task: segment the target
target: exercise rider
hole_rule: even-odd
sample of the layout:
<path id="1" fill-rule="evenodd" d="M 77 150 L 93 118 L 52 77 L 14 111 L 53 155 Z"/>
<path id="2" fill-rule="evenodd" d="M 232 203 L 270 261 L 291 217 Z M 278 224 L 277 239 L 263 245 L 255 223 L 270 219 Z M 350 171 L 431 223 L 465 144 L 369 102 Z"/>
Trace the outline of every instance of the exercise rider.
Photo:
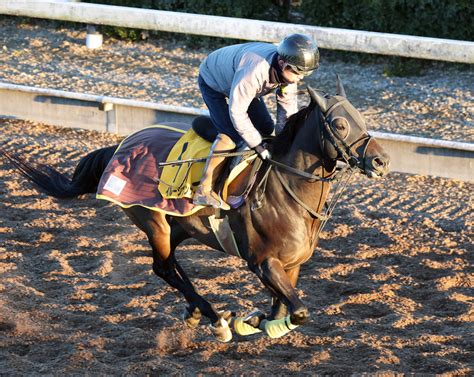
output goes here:
<path id="1" fill-rule="evenodd" d="M 224 164 L 225 157 L 212 157 L 214 153 L 225 152 L 244 145 L 254 149 L 262 159 L 270 158 L 270 153 L 262 143 L 262 136 L 267 136 L 273 133 L 275 126 L 262 97 L 276 90 L 277 109 L 276 126 L 277 134 L 281 131 L 288 117 L 297 112 L 297 82 L 317 69 L 319 65 L 319 53 L 316 42 L 310 37 L 300 34 L 291 34 L 283 39 L 277 47 L 272 44 L 256 42 L 228 46 L 212 52 L 200 65 L 198 81 L 202 96 L 209 110 L 212 123 L 219 133 L 211 148 L 200 184 L 192 202 L 197 205 L 211 206 L 228 210 L 230 208 L 213 189 L 214 181 Z"/>

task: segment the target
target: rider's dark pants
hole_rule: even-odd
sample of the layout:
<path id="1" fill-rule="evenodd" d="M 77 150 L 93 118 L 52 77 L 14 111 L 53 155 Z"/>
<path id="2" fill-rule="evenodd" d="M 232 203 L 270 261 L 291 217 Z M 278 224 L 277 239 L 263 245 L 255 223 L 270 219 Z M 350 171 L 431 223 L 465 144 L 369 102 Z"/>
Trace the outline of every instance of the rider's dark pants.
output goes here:
<path id="1" fill-rule="evenodd" d="M 227 97 L 223 94 L 216 91 L 207 85 L 199 74 L 198 83 L 203 98 L 209 110 L 211 121 L 219 133 L 223 133 L 227 135 L 236 143 L 237 147 L 244 145 L 244 141 L 235 129 L 231 120 L 229 112 L 229 107 L 227 101 Z M 262 136 L 270 135 L 274 129 L 274 123 L 262 98 L 256 98 L 251 102 L 247 112 L 252 123 Z"/>

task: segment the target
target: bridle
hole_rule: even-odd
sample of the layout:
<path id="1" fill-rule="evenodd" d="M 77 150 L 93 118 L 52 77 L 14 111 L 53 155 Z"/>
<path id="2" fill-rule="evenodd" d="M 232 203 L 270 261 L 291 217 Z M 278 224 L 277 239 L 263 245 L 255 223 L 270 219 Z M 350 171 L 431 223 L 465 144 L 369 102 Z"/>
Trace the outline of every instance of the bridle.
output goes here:
<path id="1" fill-rule="evenodd" d="M 372 140 L 372 136 L 368 134 L 361 137 L 349 145 L 336 133 L 332 130 L 331 125 L 333 118 L 332 113 L 337 107 L 346 102 L 348 102 L 347 99 L 342 99 L 334 104 L 327 110 L 325 114 L 321 113 L 322 122 L 328 138 L 332 145 L 344 161 L 346 163 L 352 168 L 356 167 L 363 171 L 365 168 L 365 163 L 360 160 L 352 151 L 354 146 L 362 143 L 366 143 L 362 155 L 362 161 L 364 161 L 367 149 Z M 323 135 L 321 139 L 325 139 Z"/>
<path id="2" fill-rule="evenodd" d="M 314 218 L 320 219 L 321 223 L 315 236 L 317 238 L 332 214 L 338 201 L 349 184 L 352 178 L 354 173 L 357 169 L 364 170 L 365 164 L 364 162 L 366 153 L 372 137 L 367 134 L 361 137 L 349 145 L 336 133 L 331 129 L 332 116 L 333 110 L 348 100 L 342 99 L 331 106 L 325 113 L 320 112 L 321 122 L 324 128 L 319 126 L 320 144 L 323 151 L 324 134 L 326 134 L 329 141 L 342 159 L 346 164 L 339 172 L 328 177 L 322 177 L 287 165 L 272 159 L 267 159 L 270 165 L 262 180 L 257 184 L 255 202 L 259 203 L 259 206 L 252 205 L 252 209 L 258 209 L 261 205 L 270 169 L 274 166 L 276 175 L 278 179 L 290 196 Z M 326 211 L 322 214 L 314 210 L 302 201 L 292 189 L 280 171 L 281 168 L 290 173 L 298 176 L 311 182 L 337 182 L 335 190 L 330 202 L 326 207 Z M 362 143 L 366 143 L 360 160 L 353 152 L 353 147 Z M 259 194 L 259 188 L 264 188 Z"/>
<path id="3" fill-rule="evenodd" d="M 364 161 L 368 147 L 373 138 L 368 134 L 364 135 L 349 145 L 336 133 L 331 128 L 332 119 L 332 114 L 335 109 L 343 103 L 348 102 L 347 99 L 342 99 L 334 104 L 327 110 L 325 114 L 321 111 L 320 113 L 321 121 L 320 123 L 323 124 L 324 128 L 319 127 L 320 138 L 319 138 L 321 149 L 324 150 L 323 145 L 326 138 L 324 134 L 326 134 L 327 138 L 344 162 L 351 168 L 357 168 L 364 171 L 365 167 Z M 325 178 L 290 166 L 272 159 L 266 159 L 270 164 L 283 169 L 293 174 L 306 179 L 311 182 L 319 181 L 326 182 L 330 182 L 336 179 L 336 176 Z M 362 155 L 362 162 L 353 152 L 353 147 L 365 143 L 365 146 Z"/>

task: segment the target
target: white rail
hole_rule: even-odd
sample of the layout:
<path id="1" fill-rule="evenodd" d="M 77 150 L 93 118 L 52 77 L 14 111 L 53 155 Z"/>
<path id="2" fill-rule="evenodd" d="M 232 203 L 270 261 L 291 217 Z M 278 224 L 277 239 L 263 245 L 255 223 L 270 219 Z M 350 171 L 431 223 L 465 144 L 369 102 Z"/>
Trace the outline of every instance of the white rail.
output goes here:
<path id="1" fill-rule="evenodd" d="M 173 113 L 177 113 L 195 116 L 202 115 L 207 115 L 208 111 L 194 108 L 179 106 L 169 105 L 157 103 L 127 99 L 105 96 L 84 93 L 68 92 L 60 90 L 27 86 L 0 82 L 0 90 L 19 91 L 25 93 L 36 94 L 43 97 L 60 98 L 69 99 L 87 102 L 91 102 L 104 105 L 110 104 L 154 110 Z"/>
<path id="2" fill-rule="evenodd" d="M 268 42 L 278 42 L 284 35 L 297 32 L 315 36 L 321 48 L 406 57 L 474 64 L 474 42 L 361 31 L 244 19 L 173 12 L 83 3 L 40 0 L 1 0 L 0 5 L 0 14 L 62 20 L 67 21 L 163 31 Z"/>

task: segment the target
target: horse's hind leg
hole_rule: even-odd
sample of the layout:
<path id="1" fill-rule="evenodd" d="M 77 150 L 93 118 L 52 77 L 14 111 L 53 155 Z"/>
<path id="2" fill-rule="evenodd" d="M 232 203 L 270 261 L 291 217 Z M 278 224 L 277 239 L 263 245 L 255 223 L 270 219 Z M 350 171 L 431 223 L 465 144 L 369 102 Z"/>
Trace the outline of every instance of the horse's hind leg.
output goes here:
<path id="1" fill-rule="evenodd" d="M 179 224 L 174 221 L 171 227 L 166 219 L 165 215 L 159 212 L 148 210 L 142 207 L 132 207 L 124 210 L 125 212 L 138 227 L 146 233 L 153 252 L 153 271 L 170 285 L 182 293 L 189 305 L 188 311 L 197 321 L 199 312 L 208 317 L 216 329 L 221 322 L 219 315 L 209 302 L 197 293 L 193 285 L 176 259 L 174 253 L 175 248 L 185 239 L 189 237 Z M 216 335 L 220 341 L 225 339 L 219 339 L 219 334 Z"/>

